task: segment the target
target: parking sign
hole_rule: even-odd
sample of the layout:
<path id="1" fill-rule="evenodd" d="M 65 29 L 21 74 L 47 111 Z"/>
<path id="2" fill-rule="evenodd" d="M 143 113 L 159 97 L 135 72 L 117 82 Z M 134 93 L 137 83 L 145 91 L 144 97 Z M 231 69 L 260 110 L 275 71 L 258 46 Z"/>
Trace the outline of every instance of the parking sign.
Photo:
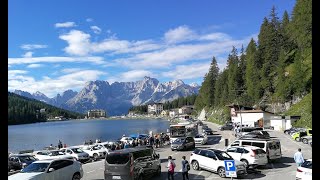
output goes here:
<path id="1" fill-rule="evenodd" d="M 224 161 L 225 169 L 226 177 L 237 177 L 236 170 L 235 161 L 233 160 L 226 160 Z"/>

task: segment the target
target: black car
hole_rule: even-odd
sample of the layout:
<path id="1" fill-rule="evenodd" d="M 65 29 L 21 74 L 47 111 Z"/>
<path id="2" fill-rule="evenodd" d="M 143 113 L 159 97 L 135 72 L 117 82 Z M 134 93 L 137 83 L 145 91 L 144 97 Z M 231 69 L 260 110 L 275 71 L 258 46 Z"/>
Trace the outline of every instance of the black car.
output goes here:
<path id="1" fill-rule="evenodd" d="M 107 180 L 122 179 L 120 180 L 152 179 L 152 176 L 156 175 L 159 176 L 161 175 L 161 168 L 160 155 L 156 154 L 154 150 L 146 147 L 136 147 L 134 148 L 128 148 L 120 150 L 115 151 L 108 153 L 105 159 L 105 164 L 104 179 Z"/>
<path id="2" fill-rule="evenodd" d="M 226 124 L 220 127 L 219 130 L 223 131 L 224 130 L 232 130 L 233 129 L 233 125 L 228 123 L 229 124 Z"/>
<path id="3" fill-rule="evenodd" d="M 30 155 L 22 154 L 18 154 L 16 155 L 10 155 L 8 159 L 9 163 L 8 161 L 8 171 L 12 170 L 11 169 L 15 170 L 19 170 L 22 169 L 27 166 L 33 162 L 37 160 L 34 156 Z"/>
<path id="4" fill-rule="evenodd" d="M 296 132 L 299 130 L 296 128 L 292 127 L 283 131 L 285 132 L 283 133 L 287 134 L 291 134 L 292 132 Z"/>
<path id="5" fill-rule="evenodd" d="M 184 137 L 182 138 L 178 138 L 174 141 L 171 143 L 171 148 L 172 152 L 174 150 L 181 150 L 194 149 L 195 147 L 195 141 L 193 137 L 188 137 L 184 138 Z"/>
<path id="6" fill-rule="evenodd" d="M 209 135 L 213 135 L 213 131 L 210 129 L 206 129 L 205 131 L 204 129 L 204 134 Z"/>

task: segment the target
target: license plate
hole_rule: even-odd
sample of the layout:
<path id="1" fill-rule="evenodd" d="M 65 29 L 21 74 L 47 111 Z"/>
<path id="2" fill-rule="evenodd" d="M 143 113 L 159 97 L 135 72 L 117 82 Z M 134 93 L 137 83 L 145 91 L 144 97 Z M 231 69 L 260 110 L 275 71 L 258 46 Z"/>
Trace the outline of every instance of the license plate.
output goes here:
<path id="1" fill-rule="evenodd" d="M 121 176 L 112 176 L 112 179 L 121 179 Z"/>

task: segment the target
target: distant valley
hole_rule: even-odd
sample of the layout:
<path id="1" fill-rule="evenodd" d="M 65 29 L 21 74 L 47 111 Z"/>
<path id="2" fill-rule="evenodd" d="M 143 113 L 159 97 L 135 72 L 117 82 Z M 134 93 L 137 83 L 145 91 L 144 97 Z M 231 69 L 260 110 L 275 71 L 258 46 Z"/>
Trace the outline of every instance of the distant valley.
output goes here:
<path id="1" fill-rule="evenodd" d="M 30 98 L 36 99 L 61 108 L 81 113 L 85 113 L 91 109 L 102 109 L 107 111 L 108 115 L 119 115 L 126 114 L 130 107 L 155 102 L 162 102 L 171 101 L 180 97 L 186 97 L 194 94 L 198 94 L 200 86 L 196 84 L 187 85 L 181 80 L 177 80 L 170 82 L 160 83 L 156 78 L 145 77 L 142 80 L 134 82 L 115 82 L 111 84 L 106 81 L 102 81 L 98 80 L 94 81 L 90 81 L 86 83 L 80 92 L 76 92 L 72 90 L 68 90 L 52 98 L 47 97 L 44 93 L 38 92 L 31 94 L 31 93 L 19 90 L 15 90 L 13 93 Z"/>

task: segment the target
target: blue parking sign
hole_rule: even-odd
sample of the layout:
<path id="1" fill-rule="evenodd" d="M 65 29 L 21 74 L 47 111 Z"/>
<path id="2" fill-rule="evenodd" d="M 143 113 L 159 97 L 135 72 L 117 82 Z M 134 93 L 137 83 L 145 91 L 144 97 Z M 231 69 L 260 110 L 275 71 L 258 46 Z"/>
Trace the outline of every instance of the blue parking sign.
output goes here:
<path id="1" fill-rule="evenodd" d="M 225 169 L 226 177 L 237 177 L 236 170 L 235 161 L 233 160 L 226 160 L 224 161 Z"/>

